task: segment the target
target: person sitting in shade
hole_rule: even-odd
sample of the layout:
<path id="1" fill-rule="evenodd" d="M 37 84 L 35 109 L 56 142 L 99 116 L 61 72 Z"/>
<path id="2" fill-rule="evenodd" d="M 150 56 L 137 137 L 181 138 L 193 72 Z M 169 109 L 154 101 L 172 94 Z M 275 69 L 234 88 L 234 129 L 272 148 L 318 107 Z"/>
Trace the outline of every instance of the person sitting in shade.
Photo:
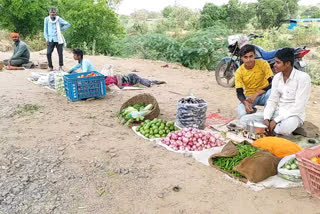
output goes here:
<path id="1" fill-rule="evenodd" d="M 10 33 L 10 36 L 14 43 L 14 51 L 12 56 L 10 59 L 4 60 L 4 64 L 10 68 L 12 66 L 18 67 L 22 67 L 23 64 L 28 64 L 29 62 L 30 56 L 30 52 L 26 44 L 26 43 L 21 40 L 20 41 L 20 37 L 18 33 Z"/>
<path id="2" fill-rule="evenodd" d="M 79 69 L 83 70 L 81 71 L 84 72 L 91 72 L 96 71 L 95 68 L 89 60 L 85 59 L 83 59 L 83 51 L 80 49 L 73 49 L 73 58 L 78 61 L 78 63 L 70 69 L 69 68 L 68 73 L 72 73 Z"/>

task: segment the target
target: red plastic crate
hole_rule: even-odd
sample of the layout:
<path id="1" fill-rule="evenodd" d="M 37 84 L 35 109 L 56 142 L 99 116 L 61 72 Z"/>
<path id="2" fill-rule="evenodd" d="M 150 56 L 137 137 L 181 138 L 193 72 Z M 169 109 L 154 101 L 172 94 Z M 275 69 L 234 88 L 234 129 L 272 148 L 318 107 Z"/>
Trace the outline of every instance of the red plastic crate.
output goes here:
<path id="1" fill-rule="evenodd" d="M 313 157 L 318 157 L 320 154 L 320 145 L 314 147 L 302 150 L 296 154 L 296 158 L 298 162 L 301 175 L 305 190 L 312 195 L 320 199 L 320 164 L 311 161 L 312 156 Z"/>

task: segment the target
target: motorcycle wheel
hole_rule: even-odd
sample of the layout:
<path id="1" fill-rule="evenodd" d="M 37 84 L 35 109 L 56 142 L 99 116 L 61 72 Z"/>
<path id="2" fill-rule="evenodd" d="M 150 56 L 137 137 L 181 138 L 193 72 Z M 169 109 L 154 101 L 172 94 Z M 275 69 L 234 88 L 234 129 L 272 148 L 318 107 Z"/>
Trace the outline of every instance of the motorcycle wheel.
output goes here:
<path id="1" fill-rule="evenodd" d="M 235 86 L 235 77 L 234 75 L 237 69 L 236 65 L 232 61 L 231 64 L 227 72 L 227 66 L 230 61 L 224 60 L 222 60 L 217 66 L 216 70 L 215 71 L 215 77 L 218 84 L 224 87 L 228 87 L 230 88 Z"/>

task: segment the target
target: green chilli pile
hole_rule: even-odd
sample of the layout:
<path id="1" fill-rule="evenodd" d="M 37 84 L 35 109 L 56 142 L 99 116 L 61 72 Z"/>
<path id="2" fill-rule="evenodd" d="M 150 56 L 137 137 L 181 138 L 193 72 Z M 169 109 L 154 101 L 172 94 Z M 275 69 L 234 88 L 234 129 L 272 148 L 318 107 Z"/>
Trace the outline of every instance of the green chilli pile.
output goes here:
<path id="1" fill-rule="evenodd" d="M 239 172 L 233 171 L 233 168 L 246 158 L 251 156 L 255 154 L 255 153 L 260 150 L 250 145 L 246 145 L 238 144 L 236 146 L 238 150 L 238 154 L 236 156 L 230 157 L 218 157 L 213 159 L 213 164 L 221 169 L 231 173 L 233 175 L 240 178 L 244 177 Z"/>

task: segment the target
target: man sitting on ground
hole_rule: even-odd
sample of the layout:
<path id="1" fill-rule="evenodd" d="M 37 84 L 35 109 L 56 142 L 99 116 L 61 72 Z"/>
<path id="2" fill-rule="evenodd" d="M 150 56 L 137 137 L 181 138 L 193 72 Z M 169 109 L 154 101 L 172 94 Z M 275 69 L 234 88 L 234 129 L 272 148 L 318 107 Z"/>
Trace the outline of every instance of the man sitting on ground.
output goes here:
<path id="1" fill-rule="evenodd" d="M 83 72 L 91 72 L 96 71 L 94 67 L 89 60 L 83 59 L 83 51 L 80 49 L 73 49 L 73 58 L 78 61 L 78 63 L 70 69 L 69 69 L 68 73 L 72 73 L 76 71 L 76 70 L 80 68 L 82 71 Z"/>
<path id="2" fill-rule="evenodd" d="M 247 44 L 240 49 L 240 56 L 243 63 L 237 70 L 235 74 L 235 84 L 237 96 L 241 103 L 238 106 L 238 115 L 240 119 L 241 124 L 246 125 L 246 115 L 256 112 L 255 105 L 265 106 L 267 101 L 270 94 L 271 83 L 273 77 L 273 73 L 269 64 L 265 60 L 255 59 L 255 48 L 253 45 Z"/>
<path id="3" fill-rule="evenodd" d="M 286 136 L 289 136 L 294 130 L 302 125 L 305 119 L 305 110 L 311 91 L 311 81 L 310 77 L 307 73 L 297 70 L 293 67 L 294 61 L 294 50 L 291 48 L 285 48 L 278 51 L 275 56 L 275 63 L 274 67 L 277 72 L 272 82 L 272 86 L 271 93 L 264 111 L 264 122 L 268 129 L 268 135 L 278 134 Z"/>
<path id="4" fill-rule="evenodd" d="M 4 64 L 8 66 L 10 69 L 10 66 L 21 67 L 22 67 L 23 64 L 25 64 L 29 63 L 30 55 L 30 53 L 26 44 L 24 43 L 26 42 L 21 41 L 18 33 L 10 33 L 10 37 L 11 37 L 14 43 L 14 50 L 13 54 L 11 58 L 7 60 L 4 60 Z"/>

